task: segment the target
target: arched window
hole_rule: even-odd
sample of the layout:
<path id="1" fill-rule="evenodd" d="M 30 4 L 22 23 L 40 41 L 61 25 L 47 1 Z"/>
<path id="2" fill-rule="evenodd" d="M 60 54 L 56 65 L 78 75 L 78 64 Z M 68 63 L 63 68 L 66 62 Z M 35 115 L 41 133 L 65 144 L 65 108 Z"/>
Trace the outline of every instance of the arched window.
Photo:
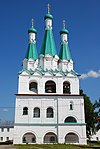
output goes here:
<path id="1" fill-rule="evenodd" d="M 29 90 L 34 92 L 37 93 L 38 92 L 37 89 L 37 83 L 35 82 L 31 82 L 29 85 Z"/>
<path id="2" fill-rule="evenodd" d="M 74 117 L 70 116 L 66 118 L 64 122 L 67 123 L 77 123 L 77 121 Z"/>
<path id="3" fill-rule="evenodd" d="M 24 135 L 22 139 L 22 142 L 25 143 L 36 143 L 36 136 L 32 133 L 28 133 L 24 134 Z"/>
<path id="4" fill-rule="evenodd" d="M 33 117 L 37 118 L 40 117 L 40 109 L 38 107 L 34 108 L 34 110 Z"/>
<path id="5" fill-rule="evenodd" d="M 56 134 L 55 134 L 51 132 L 47 133 L 44 137 L 44 143 L 57 143 L 57 138 Z"/>
<path id="6" fill-rule="evenodd" d="M 69 107 L 70 105 L 69 109 L 72 110 L 73 110 L 73 103 L 74 102 L 70 101 L 70 104 Z"/>
<path id="7" fill-rule="evenodd" d="M 28 109 L 29 108 L 25 107 L 23 109 L 23 115 L 28 115 Z"/>
<path id="8" fill-rule="evenodd" d="M 47 109 L 46 117 L 49 118 L 53 118 L 54 116 L 53 109 L 50 107 L 48 108 Z"/>
<path id="9" fill-rule="evenodd" d="M 72 143 L 70 144 L 75 143 L 79 143 L 79 138 L 77 134 L 70 132 L 72 133 L 68 133 L 65 137 L 65 143 Z"/>
<path id="10" fill-rule="evenodd" d="M 64 82 L 63 83 L 63 93 L 66 94 L 70 94 L 70 83 L 66 81 Z"/>
<path id="11" fill-rule="evenodd" d="M 47 81 L 45 84 L 45 92 L 48 93 L 56 93 L 56 85 L 54 81 Z"/>

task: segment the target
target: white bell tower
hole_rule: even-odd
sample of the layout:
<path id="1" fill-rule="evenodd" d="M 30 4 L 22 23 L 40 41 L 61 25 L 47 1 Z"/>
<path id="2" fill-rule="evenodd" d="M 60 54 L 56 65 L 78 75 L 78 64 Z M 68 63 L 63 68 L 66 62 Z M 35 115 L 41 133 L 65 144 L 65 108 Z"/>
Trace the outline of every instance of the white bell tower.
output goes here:
<path id="1" fill-rule="evenodd" d="M 33 19 L 32 22 L 32 27 L 28 30 L 29 38 L 28 49 L 26 53 L 25 57 L 23 61 L 23 66 L 22 70 L 18 73 L 18 92 L 16 95 L 15 115 L 14 138 L 14 144 L 36 143 L 40 144 L 51 143 L 57 143 L 86 144 L 86 127 L 84 113 L 84 101 L 83 97 L 79 93 L 79 82 L 78 73 L 75 72 L 73 66 L 73 61 L 71 56 L 69 47 L 68 42 L 68 36 L 69 32 L 65 27 L 65 22 L 63 22 L 63 28 L 60 32 L 61 38 L 61 45 L 60 52 L 61 53 L 57 54 L 52 28 L 52 23 L 53 17 L 50 12 L 50 7 L 48 4 L 48 11 L 44 18 L 46 24 L 44 36 L 41 49 L 38 56 L 36 45 L 36 35 L 37 31 L 34 28 Z"/>

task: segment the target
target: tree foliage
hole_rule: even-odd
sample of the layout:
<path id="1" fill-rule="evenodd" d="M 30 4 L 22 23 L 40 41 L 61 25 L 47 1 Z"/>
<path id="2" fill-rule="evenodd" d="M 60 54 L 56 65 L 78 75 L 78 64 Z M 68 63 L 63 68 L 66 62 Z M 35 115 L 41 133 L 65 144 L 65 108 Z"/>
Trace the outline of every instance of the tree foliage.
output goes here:
<path id="1" fill-rule="evenodd" d="M 98 131 L 100 128 L 100 99 L 98 100 L 96 100 L 93 106 L 94 106 L 94 108 L 96 115 L 96 130 Z"/>
<path id="2" fill-rule="evenodd" d="M 84 95 L 83 90 L 80 90 L 80 96 L 81 94 L 84 98 L 84 102 L 85 114 L 86 130 L 87 136 L 89 139 L 91 135 L 94 134 L 95 130 L 95 126 L 96 118 L 95 119 L 96 115 L 94 109 L 94 107 L 91 101 L 90 102 L 90 97 L 88 97 L 85 93 Z"/>

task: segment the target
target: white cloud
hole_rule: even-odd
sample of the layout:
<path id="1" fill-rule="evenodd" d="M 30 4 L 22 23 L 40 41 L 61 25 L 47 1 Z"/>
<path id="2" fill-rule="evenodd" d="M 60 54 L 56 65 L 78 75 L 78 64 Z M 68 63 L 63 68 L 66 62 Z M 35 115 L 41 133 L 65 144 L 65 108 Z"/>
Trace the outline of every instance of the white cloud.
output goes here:
<path id="1" fill-rule="evenodd" d="M 96 71 L 90 70 L 92 71 L 87 72 L 86 74 L 82 74 L 80 77 L 80 79 L 84 79 L 92 77 L 93 78 L 99 78 L 100 76 L 100 70 Z"/>
<path id="2" fill-rule="evenodd" d="M 6 108 L 3 109 L 4 112 L 8 112 L 8 109 Z"/>

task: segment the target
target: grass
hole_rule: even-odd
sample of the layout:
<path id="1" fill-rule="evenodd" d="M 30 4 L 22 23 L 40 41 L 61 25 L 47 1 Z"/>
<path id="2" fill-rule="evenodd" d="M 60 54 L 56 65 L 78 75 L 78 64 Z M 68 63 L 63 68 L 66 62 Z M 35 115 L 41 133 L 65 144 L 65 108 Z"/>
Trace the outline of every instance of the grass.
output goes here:
<path id="1" fill-rule="evenodd" d="M 28 144 L 29 145 L 15 145 L 16 149 L 85 149 L 83 148 L 88 149 L 93 149 L 91 145 L 91 148 L 88 148 L 88 146 L 81 146 L 75 145 L 61 144 L 43 144 L 39 145 L 41 144 L 36 144 L 32 145 Z"/>
<path id="2" fill-rule="evenodd" d="M 88 141 L 88 145 L 91 146 L 100 146 L 100 141 Z"/>

